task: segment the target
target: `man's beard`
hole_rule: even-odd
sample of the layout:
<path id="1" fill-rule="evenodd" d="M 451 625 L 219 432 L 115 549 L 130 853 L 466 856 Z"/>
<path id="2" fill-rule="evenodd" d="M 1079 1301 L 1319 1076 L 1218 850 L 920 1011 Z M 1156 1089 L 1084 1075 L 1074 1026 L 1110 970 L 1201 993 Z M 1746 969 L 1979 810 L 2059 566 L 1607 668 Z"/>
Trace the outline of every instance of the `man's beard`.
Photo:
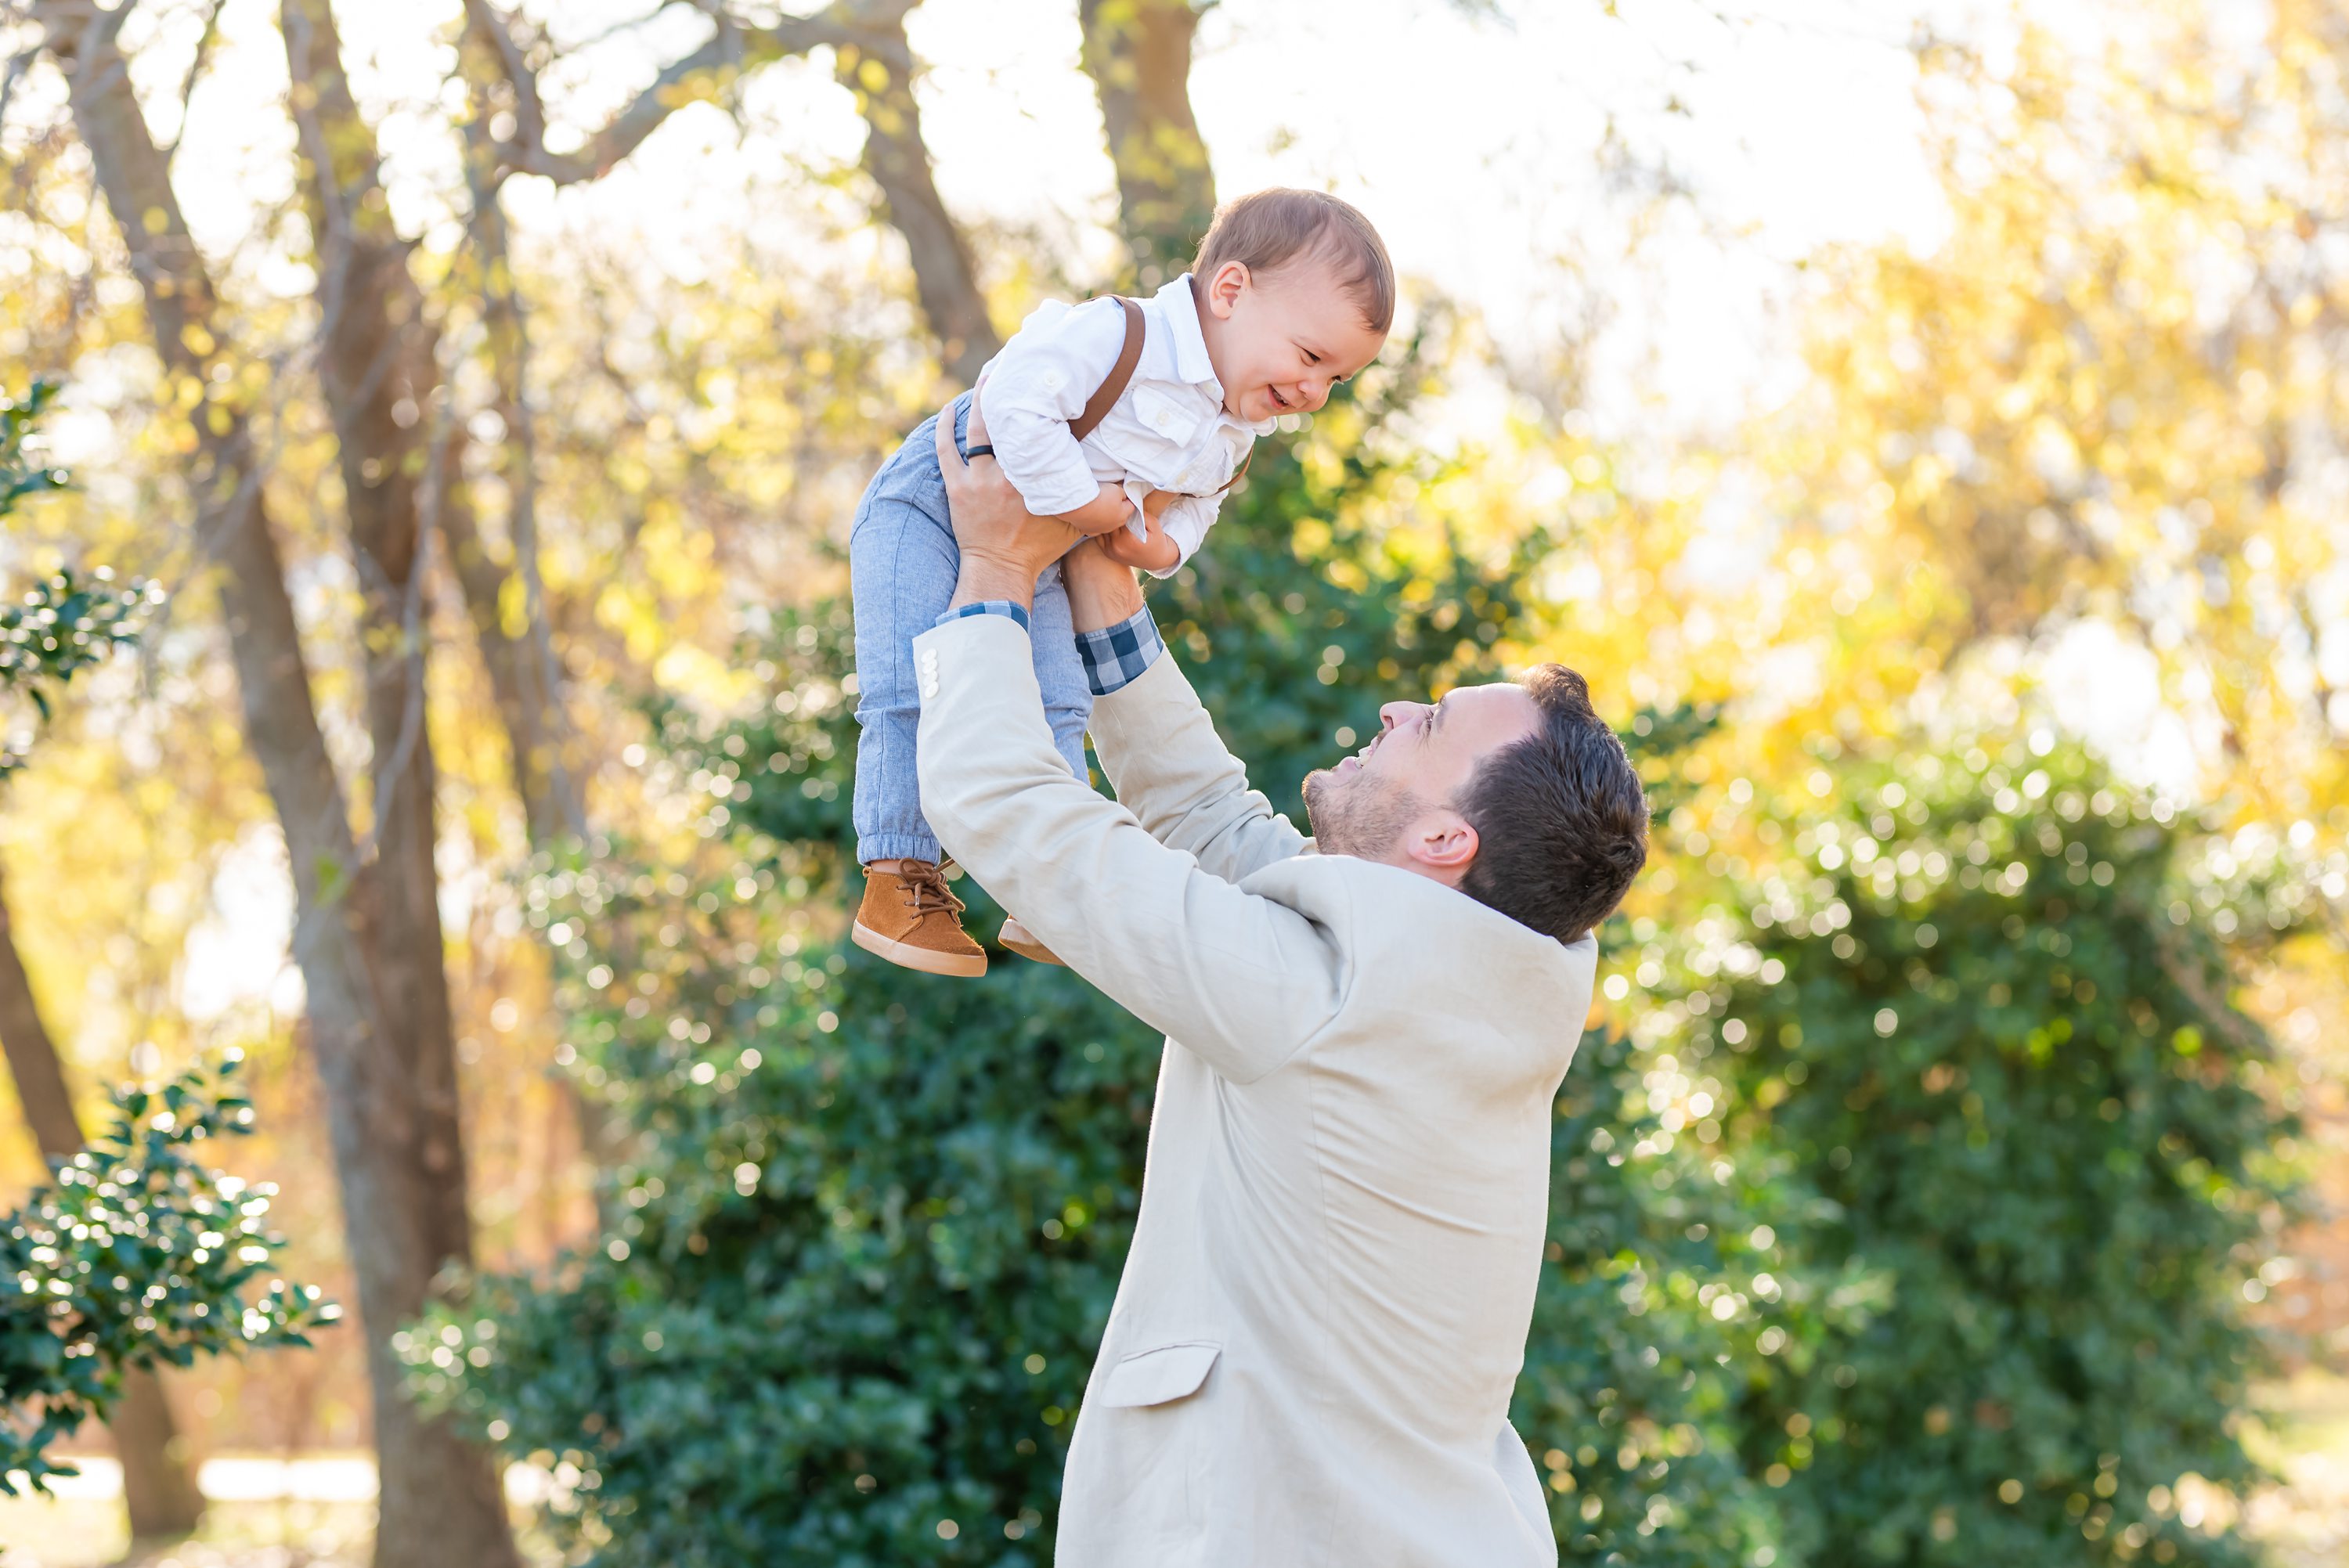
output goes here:
<path id="1" fill-rule="evenodd" d="M 1423 808 L 1417 797 L 1404 789 L 1381 786 L 1360 773 L 1352 783 L 1343 782 L 1332 770 L 1321 769 L 1309 774 L 1304 781 L 1303 793 L 1309 822 L 1320 852 L 1381 860 Z"/>

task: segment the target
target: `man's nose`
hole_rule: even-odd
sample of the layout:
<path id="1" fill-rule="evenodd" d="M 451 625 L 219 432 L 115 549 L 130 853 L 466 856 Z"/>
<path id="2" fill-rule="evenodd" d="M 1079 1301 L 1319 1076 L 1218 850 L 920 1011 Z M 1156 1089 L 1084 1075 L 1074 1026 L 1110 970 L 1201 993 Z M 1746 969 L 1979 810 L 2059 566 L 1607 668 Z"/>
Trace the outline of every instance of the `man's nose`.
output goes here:
<path id="1" fill-rule="evenodd" d="M 1422 705 L 1402 701 L 1396 701 L 1384 704 L 1380 710 L 1383 730 L 1392 730 L 1400 723 L 1408 718 Z"/>

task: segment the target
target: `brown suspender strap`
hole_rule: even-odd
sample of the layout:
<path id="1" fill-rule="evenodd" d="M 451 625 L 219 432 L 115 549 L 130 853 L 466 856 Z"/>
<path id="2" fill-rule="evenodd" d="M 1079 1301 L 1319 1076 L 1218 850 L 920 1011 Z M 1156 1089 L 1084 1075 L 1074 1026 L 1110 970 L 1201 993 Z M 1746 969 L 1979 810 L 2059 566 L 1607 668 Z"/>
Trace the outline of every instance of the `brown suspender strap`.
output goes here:
<path id="1" fill-rule="evenodd" d="M 1098 427 L 1127 387 L 1137 366 L 1144 342 L 1145 322 L 1139 305 L 1133 300 L 1117 295 L 1124 315 L 1124 336 L 1119 357 L 1106 379 L 1087 402 L 1079 418 L 1070 425 L 1071 437 L 1081 441 Z"/>
<path id="2" fill-rule="evenodd" d="M 1131 383 L 1144 343 L 1145 323 L 1139 305 L 1131 299 L 1117 295 L 1124 318 L 1124 337 L 1117 363 L 1070 427 L 1071 438 L 1081 441 L 1099 426 Z M 1253 454 L 1251 450 L 1217 493 L 1232 489 L 1246 477 Z"/>

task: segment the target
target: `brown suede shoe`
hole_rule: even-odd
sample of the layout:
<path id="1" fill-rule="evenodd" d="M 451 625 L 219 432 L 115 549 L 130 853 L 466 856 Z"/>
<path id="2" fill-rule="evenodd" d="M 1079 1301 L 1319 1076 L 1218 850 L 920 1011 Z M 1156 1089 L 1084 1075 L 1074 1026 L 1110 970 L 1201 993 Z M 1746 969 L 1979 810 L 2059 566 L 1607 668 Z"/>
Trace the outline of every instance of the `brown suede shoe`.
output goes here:
<path id="1" fill-rule="evenodd" d="M 1038 940 L 1015 918 L 1007 918 L 999 935 L 999 942 L 1006 948 L 1033 961 L 1064 967 L 1066 964 Z"/>
<path id="2" fill-rule="evenodd" d="M 867 885 L 850 934 L 856 944 L 896 965 L 928 974 L 955 977 L 978 977 L 986 975 L 987 954 L 962 929 L 959 918 L 965 905 L 951 891 L 939 866 L 906 860 L 895 872 L 867 869 Z"/>

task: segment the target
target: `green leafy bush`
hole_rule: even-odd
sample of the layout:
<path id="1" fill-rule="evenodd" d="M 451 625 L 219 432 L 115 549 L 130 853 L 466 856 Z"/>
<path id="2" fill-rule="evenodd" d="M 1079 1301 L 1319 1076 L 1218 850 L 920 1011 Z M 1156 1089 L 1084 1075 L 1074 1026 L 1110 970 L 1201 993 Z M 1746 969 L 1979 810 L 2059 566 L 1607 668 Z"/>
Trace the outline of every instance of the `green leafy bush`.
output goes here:
<path id="1" fill-rule="evenodd" d="M 150 610 L 163 599 L 160 586 L 141 580 L 118 586 L 112 568 L 100 566 L 86 575 L 62 570 L 25 591 L 14 603 L 0 606 L 0 688 L 22 692 L 46 721 L 52 714 L 47 686 L 63 683 L 117 647 L 134 644 Z M 36 379 L 22 399 L 0 397 L 0 521 L 11 516 L 25 498 L 64 489 L 70 480 L 66 471 L 35 460 L 26 449 L 41 416 L 56 399 L 57 385 Z M 14 751 L 0 751 L 0 775 L 22 765 L 23 758 Z"/>
<path id="2" fill-rule="evenodd" d="M 1006 957 L 983 984 L 929 983 L 836 944 L 849 840 L 848 623 L 838 605 L 774 623 L 754 656 L 778 695 L 757 722 L 713 727 L 679 711 L 658 714 L 654 780 L 698 805 L 716 852 L 692 869 L 618 844 L 543 880 L 534 914 L 567 957 L 574 1069 L 641 1134 L 605 1245 L 548 1280 L 488 1279 L 405 1341 L 420 1392 L 509 1449 L 562 1464 L 557 1532 L 608 1566 L 1048 1562 L 1066 1443 L 1134 1220 L 1160 1041 L 1069 973 Z M 1358 404 L 1342 412 L 1363 431 L 1313 456 L 1268 446 L 1200 562 L 1160 591 L 1155 612 L 1229 739 L 1274 801 L 1294 801 L 1301 777 L 1375 724 L 1378 701 L 1490 671 L 1492 645 L 1523 630 L 1522 583 L 1548 540 L 1483 563 L 1454 549 L 1423 552 L 1361 522 L 1354 502 L 1398 476 L 1380 430 L 1396 408 Z M 1518 1417 L 1536 1454 L 1560 1452 L 1581 1491 L 1551 1494 L 1589 1553 L 1671 1565 L 1719 1561 L 1714 1544 L 1761 1538 L 1768 1505 L 1733 1469 L 1729 1330 L 1671 1286 L 1696 1207 L 1656 1188 L 1648 1165 L 1561 1158 L 1557 1243 Z M 1618 1116 L 1626 1047 L 1594 1037 L 1572 1075 L 1557 1137 L 1569 1153 Z M 1735 1211 L 1745 1188 L 1708 1179 L 1707 1215 Z M 973 932 L 991 936 L 1000 914 L 966 881 Z"/>
<path id="3" fill-rule="evenodd" d="M 1700 934 L 1695 951 L 1712 975 L 1692 1025 L 1735 1085 L 1732 1140 L 1785 1150 L 1821 1207 L 1784 1240 L 1812 1276 L 1862 1264 L 1890 1286 L 1883 1309 L 1789 1347 L 1745 1406 L 1747 1466 L 1785 1490 L 1804 1559 L 1817 1563 L 2244 1563 L 2246 1548 L 2181 1526 L 2170 1490 L 2185 1472 L 2234 1485 L 2251 1474 L 2230 1428 L 2256 1346 L 2240 1312 L 2290 1197 L 2271 1141 L 2289 1132 L 2263 1092 L 2271 1049 L 2257 1027 L 2230 1005 L 2222 958 L 2201 927 L 2218 903 L 2179 882 L 2191 826 L 2043 736 L 2038 747 L 1915 755 L 1853 767 L 1832 810 L 1784 812 L 1793 854 L 1752 878 L 1743 916 Z"/>
<path id="4" fill-rule="evenodd" d="M 281 1240 L 264 1229 L 271 1191 L 215 1172 L 195 1159 L 196 1145 L 251 1130 L 252 1108 L 232 1087 L 238 1059 L 233 1053 L 216 1068 L 195 1069 L 155 1090 L 129 1090 L 119 1096 L 109 1130 L 0 1221 L 0 1494 L 16 1494 L 20 1476 L 36 1490 L 73 1469 L 45 1457 L 49 1446 L 105 1412 L 126 1367 L 163 1363 L 186 1367 L 199 1355 L 277 1345 L 305 1345 L 307 1331 L 339 1315 L 316 1289 L 272 1278 L 254 1295 Z"/>
<path id="5" fill-rule="evenodd" d="M 263 1228 L 270 1194 L 201 1165 L 190 1150 L 210 1138 L 249 1131 L 252 1108 L 232 1087 L 239 1058 L 233 1052 L 214 1068 L 199 1068 L 153 1091 L 129 1088 L 119 1095 L 108 1130 L 0 1220 L 0 1496 L 75 1471 L 46 1457 L 51 1445 L 104 1412 L 118 1392 L 123 1368 L 261 1345 L 305 1344 L 305 1330 L 338 1315 L 314 1287 L 293 1288 L 275 1279 L 253 1301 L 244 1298 L 280 1243 Z M 48 683 L 63 684 L 116 647 L 134 643 L 160 589 L 140 581 L 118 588 L 108 567 L 84 577 L 60 571 L 0 610 L 0 689 L 22 693 L 49 717 Z M 0 521 L 26 498 L 63 489 L 68 475 L 32 458 L 26 448 L 57 387 L 36 380 L 23 399 L 0 397 Z M 18 753 L 0 751 L 0 775 L 22 764 Z"/>

